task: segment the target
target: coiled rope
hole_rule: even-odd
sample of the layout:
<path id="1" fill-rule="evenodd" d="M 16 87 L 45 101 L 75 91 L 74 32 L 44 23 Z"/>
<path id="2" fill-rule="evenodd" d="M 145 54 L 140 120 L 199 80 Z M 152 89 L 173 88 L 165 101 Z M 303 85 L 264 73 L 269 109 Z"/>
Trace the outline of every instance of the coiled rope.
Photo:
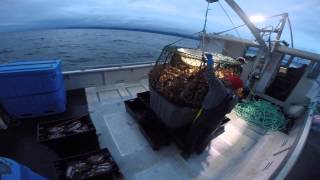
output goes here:
<path id="1" fill-rule="evenodd" d="M 267 101 L 261 100 L 257 100 L 259 101 L 251 101 L 240 103 L 239 102 L 235 108 L 235 111 L 238 116 L 242 118 L 250 124 L 252 125 L 256 125 L 264 128 L 268 130 L 269 131 L 278 131 L 283 129 L 286 127 L 287 121 L 283 114 L 279 109 L 278 107 L 274 105 Z"/>

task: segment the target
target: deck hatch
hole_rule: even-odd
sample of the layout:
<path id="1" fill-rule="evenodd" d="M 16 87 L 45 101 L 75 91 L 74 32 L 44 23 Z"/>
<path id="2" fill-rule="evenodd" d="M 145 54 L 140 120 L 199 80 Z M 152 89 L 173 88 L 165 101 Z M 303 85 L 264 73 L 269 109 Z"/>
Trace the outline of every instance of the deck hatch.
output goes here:
<path id="1" fill-rule="evenodd" d="M 106 102 L 111 99 L 122 99 L 122 97 L 120 93 L 117 89 L 112 89 L 114 90 L 107 90 L 99 92 L 97 94 L 99 102 Z"/>

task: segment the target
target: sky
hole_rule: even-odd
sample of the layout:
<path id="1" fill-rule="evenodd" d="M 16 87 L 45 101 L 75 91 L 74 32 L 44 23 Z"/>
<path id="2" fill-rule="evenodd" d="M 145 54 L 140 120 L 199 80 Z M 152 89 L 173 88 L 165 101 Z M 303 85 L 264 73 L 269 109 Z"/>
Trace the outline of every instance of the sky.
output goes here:
<path id="1" fill-rule="evenodd" d="M 207 5 L 205 0 L 104 0 L 0 0 L 0 32 L 20 31 L 34 29 L 49 28 L 72 27 L 113 27 L 136 28 L 175 32 L 185 34 L 201 31 L 203 26 L 205 10 Z M 318 42 L 320 38 L 320 21 L 317 19 L 320 14 L 320 0 L 270 0 L 266 1 L 258 0 L 235 0 L 248 15 L 263 15 L 268 16 L 285 12 L 288 12 L 292 22 L 293 28 L 295 47 L 302 49 L 320 53 L 320 46 Z M 233 26 L 217 2 L 210 5 L 207 32 L 220 32 Z M 221 5 L 224 7 L 233 20 L 234 24 L 239 25 L 244 24 L 241 20 L 223 0 L 220 0 Z M 238 30 L 241 37 L 247 38 L 251 37 L 249 32 L 245 27 Z M 287 29 L 285 30 L 283 38 L 290 42 Z"/>

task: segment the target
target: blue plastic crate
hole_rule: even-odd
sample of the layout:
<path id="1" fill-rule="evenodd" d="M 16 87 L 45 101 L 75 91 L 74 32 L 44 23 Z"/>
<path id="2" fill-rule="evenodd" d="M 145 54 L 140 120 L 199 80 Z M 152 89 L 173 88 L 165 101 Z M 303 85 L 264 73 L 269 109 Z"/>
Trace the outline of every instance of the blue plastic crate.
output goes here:
<path id="1" fill-rule="evenodd" d="M 61 88 L 61 83 L 63 82 L 63 78 L 61 70 L 61 60 L 46 60 L 44 61 L 32 61 L 20 62 L 4 64 L 0 65 L 0 99 L 31 95 L 42 93 L 54 92 Z"/>
<path id="2" fill-rule="evenodd" d="M 10 159 L 2 157 L 0 157 L 0 168 L 2 173 L 0 173 L 0 179 L 5 180 L 47 180 L 47 179 L 37 174 L 27 167 L 24 166 Z"/>
<path id="3" fill-rule="evenodd" d="M 6 111 L 13 117 L 19 119 L 50 115 L 64 112 L 66 109 L 66 95 L 64 85 L 63 76 L 61 70 L 61 60 L 47 60 L 45 61 L 36 61 L 12 63 L 3 65 L 0 65 L 0 82 L 1 86 L 0 91 L 0 102 Z"/>
<path id="4" fill-rule="evenodd" d="M 66 109 L 66 97 L 64 88 L 60 88 L 59 90 L 53 92 L 34 95 L 29 96 L 25 96 L 13 98 L 9 98 L 3 99 L 1 101 L 2 105 L 5 109 L 12 117 L 17 119 L 37 117 L 41 116 L 45 116 L 54 114 L 63 113 Z"/>

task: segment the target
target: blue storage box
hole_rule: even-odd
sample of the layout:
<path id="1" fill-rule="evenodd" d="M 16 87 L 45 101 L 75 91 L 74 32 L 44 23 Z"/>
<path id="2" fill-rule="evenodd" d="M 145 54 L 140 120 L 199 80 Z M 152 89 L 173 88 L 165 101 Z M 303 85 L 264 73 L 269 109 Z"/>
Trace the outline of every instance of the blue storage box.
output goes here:
<path id="1" fill-rule="evenodd" d="M 47 180 L 47 179 L 37 174 L 30 169 L 10 159 L 2 157 L 0 157 L 0 179 L 5 180 Z"/>
<path id="2" fill-rule="evenodd" d="M 65 111 L 66 109 L 66 97 L 65 93 L 64 88 L 60 88 L 59 90 L 49 93 L 39 94 L 37 95 L 25 96 L 14 98 L 7 98 L 2 100 L 1 102 L 3 106 L 6 110 L 12 117 L 17 119 L 37 117 L 40 116 L 44 116 L 61 113 Z"/>
<path id="3" fill-rule="evenodd" d="M 4 64 L 0 65 L 0 99 L 14 97 L 30 95 L 36 94 L 56 91 L 61 87 L 61 83 L 63 83 L 63 78 L 61 70 L 61 60 L 46 60 L 44 61 L 34 61 L 20 62 Z"/>
<path id="4" fill-rule="evenodd" d="M 13 117 L 18 119 L 23 118 L 28 118 L 48 115 L 60 113 L 64 112 L 66 109 L 66 95 L 64 85 L 63 76 L 61 70 L 61 60 L 47 60 L 45 61 L 34 61 L 13 63 L 0 65 L 0 102 L 7 112 Z"/>

